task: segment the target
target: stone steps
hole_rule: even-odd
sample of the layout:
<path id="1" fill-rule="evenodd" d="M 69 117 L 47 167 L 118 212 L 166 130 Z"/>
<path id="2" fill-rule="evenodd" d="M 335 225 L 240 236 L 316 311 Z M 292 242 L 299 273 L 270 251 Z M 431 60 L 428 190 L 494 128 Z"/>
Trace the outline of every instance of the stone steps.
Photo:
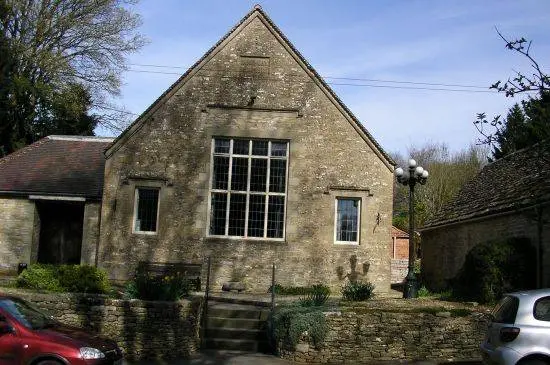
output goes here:
<path id="1" fill-rule="evenodd" d="M 252 305 L 209 301 L 205 328 L 204 333 L 204 347 L 210 349 L 252 352 L 268 352 L 270 351 L 267 333 L 267 323 L 269 316 L 269 309 L 265 307 Z"/>

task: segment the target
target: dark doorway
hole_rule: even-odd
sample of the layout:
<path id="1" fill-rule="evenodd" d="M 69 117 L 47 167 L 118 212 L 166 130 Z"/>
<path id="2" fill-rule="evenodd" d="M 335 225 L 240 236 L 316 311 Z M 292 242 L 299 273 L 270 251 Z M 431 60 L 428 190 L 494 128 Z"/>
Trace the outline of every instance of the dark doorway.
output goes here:
<path id="1" fill-rule="evenodd" d="M 40 219 L 40 232 L 38 252 L 38 262 L 46 264 L 80 264 L 83 227 L 84 209 L 84 203 L 81 202 L 37 201 L 36 205 Z"/>

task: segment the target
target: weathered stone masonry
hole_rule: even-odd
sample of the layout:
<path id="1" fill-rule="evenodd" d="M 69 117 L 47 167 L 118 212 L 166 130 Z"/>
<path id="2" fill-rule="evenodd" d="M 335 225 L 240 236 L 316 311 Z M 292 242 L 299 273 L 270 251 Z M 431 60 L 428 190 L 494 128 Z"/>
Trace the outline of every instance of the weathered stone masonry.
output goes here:
<path id="1" fill-rule="evenodd" d="M 213 288 L 220 289 L 221 283 L 236 277 L 254 291 L 265 292 L 270 284 L 272 262 L 277 265 L 277 281 L 284 285 L 307 285 L 320 282 L 330 285 L 337 293 L 345 275 L 355 270 L 361 279 L 373 282 L 380 293 L 390 288 L 390 233 L 392 210 L 392 164 L 335 99 L 330 95 L 291 47 L 257 9 L 182 79 L 153 105 L 107 152 L 99 253 L 99 264 L 108 271 L 112 279 L 123 280 L 131 276 L 138 260 L 204 262 L 207 256 L 212 256 Z M 288 182 L 286 192 L 286 235 L 284 241 L 208 237 L 207 227 L 212 137 L 282 140 L 289 142 Z M 360 245 L 334 245 L 335 198 L 349 196 L 361 199 Z M 135 187 L 152 186 L 160 188 L 159 226 L 156 234 L 133 234 L 132 229 Z M 349 267 L 352 256 L 357 257 L 357 267 Z"/>

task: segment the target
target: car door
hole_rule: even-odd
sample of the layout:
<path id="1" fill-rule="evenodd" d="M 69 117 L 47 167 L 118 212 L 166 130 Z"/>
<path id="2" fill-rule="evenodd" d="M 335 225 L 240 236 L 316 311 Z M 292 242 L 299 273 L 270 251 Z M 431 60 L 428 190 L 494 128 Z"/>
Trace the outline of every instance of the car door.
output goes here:
<path id="1" fill-rule="evenodd" d="M 15 365 L 20 363 L 21 355 L 20 351 L 21 351 L 20 341 L 17 335 L 15 328 L 11 322 L 0 312 L 0 365 Z"/>

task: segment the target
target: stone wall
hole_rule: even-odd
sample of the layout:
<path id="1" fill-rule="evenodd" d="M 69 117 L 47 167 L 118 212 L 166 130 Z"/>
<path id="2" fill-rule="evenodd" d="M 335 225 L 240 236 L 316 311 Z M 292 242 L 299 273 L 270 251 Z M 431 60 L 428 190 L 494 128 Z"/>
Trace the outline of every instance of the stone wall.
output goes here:
<path id="1" fill-rule="evenodd" d="M 182 300 L 178 302 L 148 302 L 137 300 L 126 300 L 110 299 L 103 296 L 75 294 L 40 294 L 17 290 L 2 288 L 2 292 L 14 294 L 27 300 L 40 309 L 52 315 L 63 323 L 89 329 L 115 340 L 124 351 L 126 357 L 130 359 L 138 359 L 160 357 L 188 357 L 199 349 L 199 328 L 198 324 L 202 298 L 195 298 L 191 300 Z"/>
<path id="2" fill-rule="evenodd" d="M 35 215 L 37 216 L 34 202 L 23 198 L 0 198 L 0 271 L 6 273 L 12 273 L 17 271 L 17 263 L 30 263 L 33 247 L 33 243 L 37 238 L 38 233 L 35 228 Z"/>
<path id="3" fill-rule="evenodd" d="M 338 291 L 347 275 L 374 283 L 379 293 L 390 289 L 390 237 L 393 184 L 392 167 L 368 137 L 334 99 L 324 90 L 297 56 L 260 16 L 253 16 L 245 22 L 182 81 L 169 90 L 137 123 L 128 130 L 107 154 L 101 224 L 99 265 L 108 271 L 112 279 L 124 280 L 130 277 L 139 260 L 172 262 L 177 261 L 202 263 L 211 255 L 213 287 L 219 290 L 223 282 L 234 279 L 244 282 L 249 290 L 264 293 L 269 289 L 272 263 L 278 266 L 277 281 L 283 285 L 300 286 L 323 282 Z M 208 227 L 212 137 L 226 137 L 281 140 L 289 142 L 288 175 L 284 240 L 209 237 Z M 360 244 L 335 245 L 335 198 L 344 196 L 361 199 Z M 154 234 L 140 234 L 132 231 L 135 189 L 142 186 L 153 186 L 160 189 L 158 229 Z"/>
<path id="4" fill-rule="evenodd" d="M 97 246 L 99 242 L 99 238 L 101 203 L 99 202 L 86 202 L 84 211 L 82 243 L 81 250 L 81 264 L 96 265 Z"/>
<path id="5" fill-rule="evenodd" d="M 531 209 L 486 218 L 474 221 L 450 225 L 443 227 L 422 231 L 422 274 L 424 283 L 432 290 L 441 290 L 447 286 L 450 279 L 454 278 L 462 266 L 467 254 L 475 245 L 492 240 L 503 240 L 513 237 L 528 237 L 533 245 L 537 244 L 537 234 L 538 228 L 535 210 Z M 550 223 L 550 208 L 545 208 L 542 221 L 547 222 L 542 225 L 542 253 L 543 287 L 550 286 Z"/>
<path id="6" fill-rule="evenodd" d="M 364 312 L 327 313 L 326 318 L 330 329 L 326 340 L 320 348 L 316 348 L 304 336 L 295 351 L 281 351 L 281 357 L 293 361 L 311 363 L 342 363 L 360 359 L 362 363 L 388 360 L 419 360 L 448 361 L 481 360 L 479 346 L 484 337 L 487 326 L 487 316 L 479 313 L 470 314 L 464 317 L 452 317 L 451 312 L 431 313 L 420 313 L 412 311 L 394 312 L 390 310 L 376 310 Z"/>
<path id="7" fill-rule="evenodd" d="M 396 284 L 403 283 L 403 282 L 405 278 L 408 273 L 408 259 L 392 259 L 391 262 L 391 282 L 392 284 Z"/>

